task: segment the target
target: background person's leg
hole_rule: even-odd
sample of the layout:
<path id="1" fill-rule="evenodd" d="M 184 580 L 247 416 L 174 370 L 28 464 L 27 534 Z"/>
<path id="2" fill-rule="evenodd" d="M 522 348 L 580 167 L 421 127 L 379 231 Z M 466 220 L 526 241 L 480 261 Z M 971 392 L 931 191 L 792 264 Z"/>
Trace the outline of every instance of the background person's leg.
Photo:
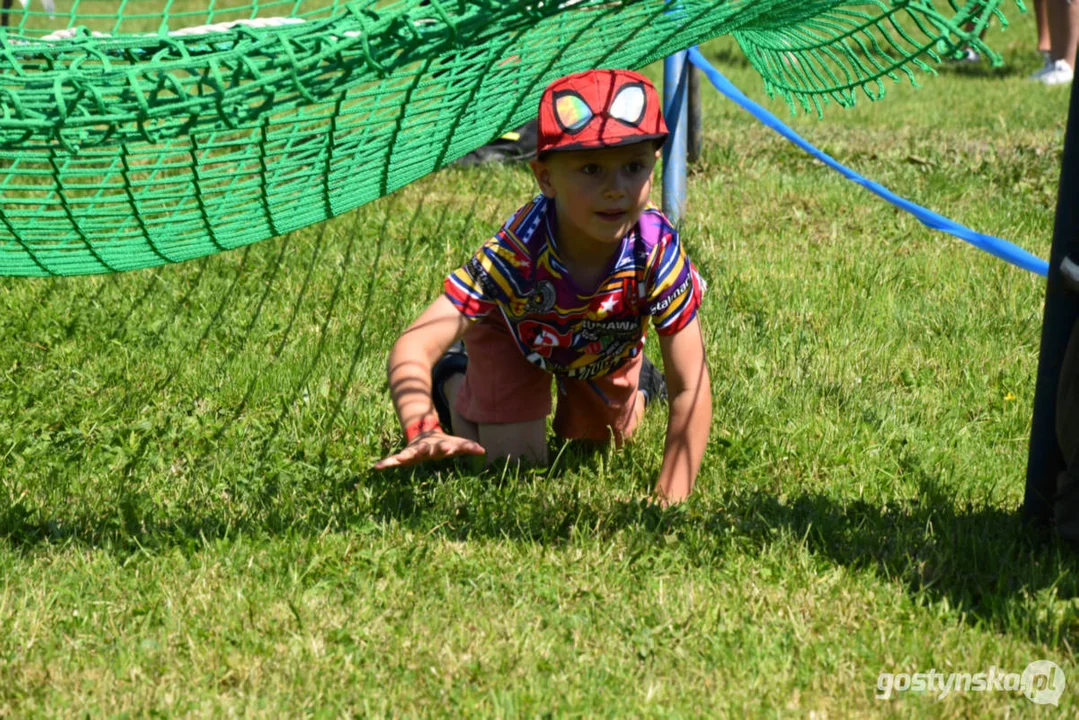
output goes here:
<path id="1" fill-rule="evenodd" d="M 1079 1 L 1067 0 L 1045 0 L 1048 5 L 1048 20 L 1051 43 L 1051 56 L 1053 60 L 1065 60 L 1074 71 L 1076 60 L 1076 51 L 1079 44 Z"/>
<path id="2" fill-rule="evenodd" d="M 1079 0 L 1044 0 L 1047 4 L 1048 23 L 1051 42 L 1050 61 L 1030 78 L 1047 85 L 1060 85 L 1069 84 L 1073 81 L 1076 61 L 1076 50 L 1079 43 Z"/>
<path id="3" fill-rule="evenodd" d="M 1039 52 L 1046 53 L 1047 60 L 1051 49 L 1051 42 L 1049 30 L 1048 9 L 1048 3 L 1054 0 L 1034 0 L 1035 15 L 1037 28 L 1037 47 Z"/>

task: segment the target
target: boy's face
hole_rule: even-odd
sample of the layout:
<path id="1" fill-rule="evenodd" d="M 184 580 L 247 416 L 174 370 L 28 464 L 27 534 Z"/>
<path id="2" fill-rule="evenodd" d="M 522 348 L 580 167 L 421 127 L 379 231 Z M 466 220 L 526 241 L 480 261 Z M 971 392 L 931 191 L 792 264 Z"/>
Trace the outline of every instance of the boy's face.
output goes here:
<path id="1" fill-rule="evenodd" d="M 636 222 L 647 205 L 652 183 L 652 175 L 659 153 L 651 141 L 617 147 L 589 150 L 552 152 L 543 160 L 533 160 L 531 166 L 544 196 L 556 199 L 560 236 L 606 244 L 618 244 Z"/>

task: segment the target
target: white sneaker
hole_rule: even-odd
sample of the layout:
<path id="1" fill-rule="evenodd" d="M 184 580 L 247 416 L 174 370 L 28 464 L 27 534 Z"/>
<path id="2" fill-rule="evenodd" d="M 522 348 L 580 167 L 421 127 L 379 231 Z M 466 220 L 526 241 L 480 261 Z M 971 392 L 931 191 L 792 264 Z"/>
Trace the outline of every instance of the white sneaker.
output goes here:
<path id="1" fill-rule="evenodd" d="M 970 63 L 977 63 L 981 61 L 981 55 L 971 47 L 967 46 L 962 49 L 958 55 L 951 55 L 945 54 L 945 62 L 965 64 Z"/>
<path id="2" fill-rule="evenodd" d="M 1059 85 L 1068 84 L 1073 81 L 1074 73 L 1073 69 L 1066 60 L 1060 59 L 1054 62 L 1048 69 L 1037 77 L 1036 80 L 1046 85 Z"/>
<path id="3" fill-rule="evenodd" d="M 965 47 L 963 50 L 958 62 L 963 63 L 977 63 L 981 62 L 981 55 L 971 47 Z"/>

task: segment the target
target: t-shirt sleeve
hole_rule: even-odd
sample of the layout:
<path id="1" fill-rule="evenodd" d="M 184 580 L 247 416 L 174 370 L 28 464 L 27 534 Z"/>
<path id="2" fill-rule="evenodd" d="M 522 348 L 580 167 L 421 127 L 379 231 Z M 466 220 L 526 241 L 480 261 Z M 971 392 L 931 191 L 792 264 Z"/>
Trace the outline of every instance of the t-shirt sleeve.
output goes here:
<path id="1" fill-rule="evenodd" d="M 530 270 L 531 262 L 527 243 L 518 236 L 524 230 L 529 234 L 534 228 L 536 219 L 546 207 L 540 196 L 516 211 L 496 233 L 462 266 L 448 276 L 444 282 L 445 294 L 460 312 L 470 319 L 477 320 L 486 316 L 499 307 L 505 307 L 522 296 L 522 282 Z M 530 226 L 521 228 L 526 221 L 532 222 Z"/>
<path id="2" fill-rule="evenodd" d="M 653 323 L 659 335 L 672 335 L 681 330 L 695 318 L 702 299 L 702 284 L 698 273 L 684 250 L 676 231 L 668 230 L 652 252 L 648 266 L 645 302 L 648 314 L 652 316 Z"/>
<path id="3" fill-rule="evenodd" d="M 445 294 L 462 314 L 471 319 L 477 320 L 487 315 L 499 306 L 507 303 L 511 293 L 514 251 L 505 241 L 501 232 L 490 239 L 462 266 L 449 275 L 444 282 Z"/>

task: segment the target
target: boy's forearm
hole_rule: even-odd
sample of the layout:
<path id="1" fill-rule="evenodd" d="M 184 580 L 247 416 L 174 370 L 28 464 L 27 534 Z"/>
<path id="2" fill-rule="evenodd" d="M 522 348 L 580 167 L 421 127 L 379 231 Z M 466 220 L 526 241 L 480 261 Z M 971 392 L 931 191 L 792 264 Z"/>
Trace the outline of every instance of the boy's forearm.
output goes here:
<path id="1" fill-rule="evenodd" d="M 669 398 L 669 415 L 663 462 L 655 491 L 667 501 L 678 502 L 687 498 L 693 488 L 706 448 L 712 417 L 712 399 L 710 385 L 705 377 L 705 382 L 698 386 L 681 390 Z"/>
<path id="2" fill-rule="evenodd" d="M 469 322 L 455 307 L 446 296 L 442 295 L 434 301 L 424 311 L 395 342 L 388 360 L 387 368 L 390 391 L 395 409 L 403 427 L 407 429 L 419 419 L 436 416 L 432 399 L 432 368 L 443 352 L 465 333 Z"/>
<path id="3" fill-rule="evenodd" d="M 432 397 L 431 373 L 433 362 L 422 345 L 410 342 L 407 335 L 399 339 L 390 354 L 388 362 L 388 380 L 394 406 L 403 428 L 420 419 L 435 414 Z"/>

